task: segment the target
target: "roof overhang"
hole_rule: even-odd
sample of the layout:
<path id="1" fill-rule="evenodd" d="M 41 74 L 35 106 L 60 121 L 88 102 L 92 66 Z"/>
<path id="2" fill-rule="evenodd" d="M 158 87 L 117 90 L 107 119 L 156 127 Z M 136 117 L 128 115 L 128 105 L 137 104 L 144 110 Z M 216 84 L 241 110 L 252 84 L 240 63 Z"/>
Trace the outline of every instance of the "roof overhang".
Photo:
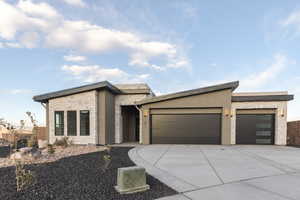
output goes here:
<path id="1" fill-rule="evenodd" d="M 108 90 L 115 94 L 118 94 L 122 92 L 116 87 L 107 81 L 102 81 L 104 82 L 100 82 L 96 83 L 68 89 L 58 91 L 54 92 L 47 93 L 40 95 L 34 96 L 33 99 L 34 101 L 44 103 L 48 102 L 49 99 L 52 99 L 61 97 L 90 91 L 95 90 L 107 89 Z"/>
<path id="2" fill-rule="evenodd" d="M 174 93 L 170 94 L 164 95 L 148 98 L 144 100 L 136 102 L 137 105 L 141 105 L 153 103 L 158 102 L 165 101 L 173 99 L 180 98 L 197 95 L 214 92 L 222 90 L 226 90 L 229 89 L 233 91 L 238 87 L 239 83 L 238 81 L 233 81 L 235 82 L 230 82 L 222 84 L 215 85 L 201 88 Z"/>
<path id="3" fill-rule="evenodd" d="M 255 96 L 232 96 L 232 102 L 252 102 L 275 101 L 289 101 L 294 99 L 294 95 L 259 95 Z"/>

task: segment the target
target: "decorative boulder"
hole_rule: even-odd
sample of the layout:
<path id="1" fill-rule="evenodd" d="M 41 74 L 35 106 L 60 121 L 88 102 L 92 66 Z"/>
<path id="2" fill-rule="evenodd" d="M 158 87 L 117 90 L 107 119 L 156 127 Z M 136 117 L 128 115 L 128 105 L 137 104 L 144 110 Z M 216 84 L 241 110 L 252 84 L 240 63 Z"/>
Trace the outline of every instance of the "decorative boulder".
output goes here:
<path id="1" fill-rule="evenodd" d="M 21 160 L 23 157 L 21 152 L 17 152 L 13 153 L 10 157 L 10 159 L 15 160 Z"/>
<path id="2" fill-rule="evenodd" d="M 47 140 L 38 140 L 38 148 L 44 149 L 42 148 L 47 148 L 48 142 Z"/>
<path id="3" fill-rule="evenodd" d="M 120 168 L 118 169 L 117 186 L 115 186 L 115 188 L 118 192 L 122 194 L 126 194 L 140 192 L 148 190 L 150 187 L 146 183 L 146 175 L 145 168 L 144 168 L 136 166 L 134 167 L 130 167 Z"/>

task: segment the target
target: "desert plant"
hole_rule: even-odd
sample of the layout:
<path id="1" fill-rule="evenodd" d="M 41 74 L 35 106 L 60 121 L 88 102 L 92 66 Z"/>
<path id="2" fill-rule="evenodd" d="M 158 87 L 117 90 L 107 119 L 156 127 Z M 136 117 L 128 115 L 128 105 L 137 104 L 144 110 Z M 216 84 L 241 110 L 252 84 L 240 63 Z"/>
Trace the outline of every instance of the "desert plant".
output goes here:
<path id="1" fill-rule="evenodd" d="M 48 144 L 48 146 L 47 150 L 49 154 L 54 154 L 55 153 L 55 149 L 52 144 Z"/>
<path id="2" fill-rule="evenodd" d="M 28 139 L 28 142 L 27 146 L 30 147 L 38 147 L 37 139 L 35 135 L 33 135 Z"/>
<path id="3" fill-rule="evenodd" d="M 102 167 L 102 171 L 104 172 L 108 170 L 110 166 L 112 160 L 111 151 L 111 147 L 107 146 L 105 146 L 104 154 L 102 158 L 104 162 L 104 165 Z"/>
<path id="4" fill-rule="evenodd" d="M 22 190 L 31 185 L 34 183 L 34 177 L 33 173 L 29 170 L 25 170 L 24 168 L 24 164 L 20 161 L 16 161 L 15 165 L 16 169 L 15 171 L 16 177 L 16 186 L 17 192 Z"/>
<path id="5" fill-rule="evenodd" d="M 37 134 L 37 121 L 34 116 L 35 115 L 28 111 L 26 113 L 30 119 L 31 122 L 33 127 L 32 130 L 32 135 L 28 141 L 28 146 L 31 147 L 38 147 Z M 24 125 L 24 120 L 21 120 L 21 127 L 23 127 L 24 129 L 25 123 Z"/>
<path id="6" fill-rule="evenodd" d="M 54 143 L 55 146 L 61 146 L 65 148 L 69 146 L 69 138 L 68 137 L 64 137 L 60 139 L 56 139 Z"/>

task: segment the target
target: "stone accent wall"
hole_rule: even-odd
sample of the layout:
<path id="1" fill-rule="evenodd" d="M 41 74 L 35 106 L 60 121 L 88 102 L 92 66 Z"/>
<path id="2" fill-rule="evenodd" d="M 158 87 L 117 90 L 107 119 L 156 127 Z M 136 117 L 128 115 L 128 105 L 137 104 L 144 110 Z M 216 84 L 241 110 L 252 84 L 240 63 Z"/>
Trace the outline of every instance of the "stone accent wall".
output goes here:
<path id="1" fill-rule="evenodd" d="M 150 95 L 142 94 L 132 94 L 128 95 L 117 95 L 115 98 L 115 143 L 122 143 L 123 136 L 122 133 L 122 123 L 121 106 L 124 105 L 134 105 L 136 101 L 139 101 L 145 98 Z M 141 127 L 142 122 L 140 117 L 140 134 L 141 134 L 142 127 L 142 125 Z M 140 138 L 142 138 L 141 135 L 140 136 Z"/>
<path id="2" fill-rule="evenodd" d="M 281 101 L 283 102 L 234 102 L 232 103 L 232 107 L 231 114 L 232 112 L 231 125 L 231 144 L 235 144 L 236 143 L 235 138 L 236 140 L 236 109 L 276 109 L 275 120 L 275 144 L 278 145 L 286 145 L 287 135 L 287 102 Z M 281 116 L 281 115 L 283 111 L 284 116 Z"/>
<path id="3" fill-rule="evenodd" d="M 55 136 L 55 131 L 54 111 L 64 111 L 64 135 L 68 137 L 72 140 L 74 144 L 96 144 L 96 140 L 97 128 L 96 124 L 97 116 L 96 118 L 97 112 L 97 91 L 91 91 L 89 92 L 81 93 L 49 100 L 49 142 L 52 143 L 56 140 L 55 139 L 63 137 L 63 136 Z M 90 136 L 80 136 L 80 110 L 90 110 Z M 77 136 L 67 136 L 67 111 L 74 111 L 77 110 Z"/>
<path id="4" fill-rule="evenodd" d="M 288 122 L 287 125 L 287 143 L 290 145 L 300 145 L 300 121 L 291 121 L 293 122 Z"/>

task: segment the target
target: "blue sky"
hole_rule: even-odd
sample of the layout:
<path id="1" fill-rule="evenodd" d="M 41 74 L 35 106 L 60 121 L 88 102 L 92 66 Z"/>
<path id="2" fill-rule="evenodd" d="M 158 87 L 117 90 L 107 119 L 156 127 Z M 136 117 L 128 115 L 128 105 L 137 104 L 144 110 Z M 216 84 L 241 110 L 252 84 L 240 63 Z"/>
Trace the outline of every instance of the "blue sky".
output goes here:
<path id="1" fill-rule="evenodd" d="M 39 104 L 32 101 L 32 96 L 43 93 L 81 85 L 87 83 L 108 80 L 114 83 L 146 82 L 158 94 L 190 89 L 227 81 L 240 80 L 239 92 L 248 91 L 287 91 L 295 95 L 295 100 L 289 103 L 288 120 L 300 119 L 300 102 L 298 98 L 300 91 L 300 2 L 296 0 L 274 1 L 268 0 L 262 1 L 258 0 L 248 1 L 228 0 L 224 1 L 174 0 L 170 1 L 152 0 L 50 0 L 46 1 L 30 0 L 0 0 L 0 105 L 0 116 L 15 123 L 26 117 L 25 112 L 29 110 L 35 113 L 39 122 L 43 124 L 45 119 L 43 107 Z"/>

